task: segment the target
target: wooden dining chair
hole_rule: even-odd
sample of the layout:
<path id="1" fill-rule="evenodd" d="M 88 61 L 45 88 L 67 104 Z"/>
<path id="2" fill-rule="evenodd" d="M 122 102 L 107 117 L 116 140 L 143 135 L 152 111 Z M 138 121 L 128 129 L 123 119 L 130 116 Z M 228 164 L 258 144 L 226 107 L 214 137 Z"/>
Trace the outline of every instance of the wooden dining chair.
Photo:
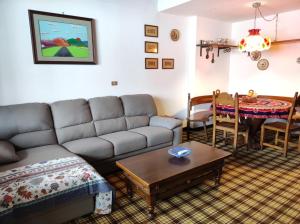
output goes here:
<path id="1" fill-rule="evenodd" d="M 223 131 L 223 139 L 227 144 L 227 133 L 233 133 L 233 145 L 234 153 L 236 153 L 238 147 L 246 145 L 248 150 L 248 145 L 249 131 L 248 127 L 244 124 L 239 123 L 239 97 L 237 92 L 233 99 L 232 95 L 225 92 L 220 93 L 220 91 L 214 91 L 213 94 L 213 135 L 212 144 L 214 148 L 216 144 L 216 131 L 219 130 Z M 217 105 L 232 106 L 234 110 L 231 115 L 227 114 L 218 113 L 217 109 Z M 238 136 L 242 135 L 244 139 L 244 144 L 238 146 Z"/>
<path id="2" fill-rule="evenodd" d="M 198 105 L 212 103 L 212 95 L 208 95 L 198 96 L 192 98 L 190 97 L 190 93 L 188 93 L 188 97 L 187 114 L 187 137 L 188 141 L 190 139 L 191 125 L 192 122 L 202 122 L 205 134 L 206 140 L 207 142 L 208 140 L 208 135 L 207 130 L 206 123 L 212 115 L 212 111 L 210 109 L 198 111 L 194 113 L 192 111 L 193 108 Z"/>
<path id="3" fill-rule="evenodd" d="M 283 122 L 279 121 L 268 123 L 263 124 L 261 128 L 261 133 L 260 142 L 261 150 L 265 146 L 280 150 L 282 150 L 284 156 L 286 157 L 287 155 L 288 147 L 291 146 L 297 146 L 299 150 L 300 148 L 300 134 L 298 144 L 292 143 L 294 142 L 289 142 L 290 135 L 295 132 L 300 130 L 300 126 L 299 125 L 295 125 L 295 121 L 293 118 L 296 113 L 295 107 L 296 107 L 299 101 L 298 96 L 298 92 L 296 92 L 293 98 L 292 102 L 292 106 L 289 113 L 287 120 Z M 265 142 L 265 131 L 268 130 L 275 131 L 275 135 L 274 144 L 268 143 L 270 142 Z M 280 137 L 280 133 L 283 133 L 284 137 L 282 140 Z M 279 143 L 283 144 L 283 146 L 280 146 Z"/>
<path id="4" fill-rule="evenodd" d="M 250 96 L 254 96 L 255 95 L 255 91 L 253 89 L 249 89 L 247 94 L 239 94 L 239 97 Z"/>

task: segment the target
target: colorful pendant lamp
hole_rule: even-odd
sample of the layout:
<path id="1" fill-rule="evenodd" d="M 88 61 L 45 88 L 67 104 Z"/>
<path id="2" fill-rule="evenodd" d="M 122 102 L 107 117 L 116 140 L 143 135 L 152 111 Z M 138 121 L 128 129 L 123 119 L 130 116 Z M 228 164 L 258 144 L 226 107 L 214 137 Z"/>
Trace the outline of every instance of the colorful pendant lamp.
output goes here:
<path id="1" fill-rule="evenodd" d="M 257 2 L 252 5 L 255 9 L 254 28 L 249 30 L 249 35 L 240 41 L 238 46 L 240 51 L 247 52 L 259 51 L 268 50 L 271 46 L 271 39 L 268 37 L 262 37 L 259 32 L 260 32 L 260 29 L 257 29 L 256 26 L 257 11 L 259 11 L 259 7 L 261 6 L 261 3 Z"/>

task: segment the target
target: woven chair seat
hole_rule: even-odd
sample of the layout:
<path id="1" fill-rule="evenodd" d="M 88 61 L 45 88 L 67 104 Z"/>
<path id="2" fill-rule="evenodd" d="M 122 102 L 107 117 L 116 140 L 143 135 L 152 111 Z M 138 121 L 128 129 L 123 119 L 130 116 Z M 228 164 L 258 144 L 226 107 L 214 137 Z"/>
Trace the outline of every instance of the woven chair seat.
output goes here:
<path id="1" fill-rule="evenodd" d="M 230 129 L 234 129 L 235 125 L 234 123 L 228 122 L 221 122 L 217 123 L 218 128 L 219 127 L 222 127 Z M 239 124 L 238 127 L 238 132 L 244 132 L 249 128 L 244 124 Z"/>
<path id="2" fill-rule="evenodd" d="M 285 132 L 287 124 L 288 123 L 282 122 L 271 122 L 273 123 L 268 123 L 264 124 L 265 128 L 271 129 L 278 130 Z M 297 130 L 299 129 L 300 131 L 300 127 L 299 125 L 291 124 L 290 130 L 293 131 L 293 130 Z"/>

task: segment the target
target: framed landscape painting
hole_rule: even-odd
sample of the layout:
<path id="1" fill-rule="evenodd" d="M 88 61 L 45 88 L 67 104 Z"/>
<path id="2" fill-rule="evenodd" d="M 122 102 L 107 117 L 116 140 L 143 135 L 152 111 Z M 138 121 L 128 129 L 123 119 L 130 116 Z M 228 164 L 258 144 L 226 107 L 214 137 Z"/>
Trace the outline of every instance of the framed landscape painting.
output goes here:
<path id="1" fill-rule="evenodd" d="M 39 11 L 29 10 L 29 15 L 34 63 L 53 64 L 97 64 L 96 50 L 94 20 L 90 18 L 87 18 Z"/>

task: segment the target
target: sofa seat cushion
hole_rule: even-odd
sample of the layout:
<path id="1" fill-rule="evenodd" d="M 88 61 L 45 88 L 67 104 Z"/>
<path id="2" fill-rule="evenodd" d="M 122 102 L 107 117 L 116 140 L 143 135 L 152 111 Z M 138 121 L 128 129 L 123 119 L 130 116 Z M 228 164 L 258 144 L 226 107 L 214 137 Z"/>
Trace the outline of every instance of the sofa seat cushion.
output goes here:
<path id="1" fill-rule="evenodd" d="M 20 160 L 16 162 L 2 165 L 0 167 L 0 172 L 4 171 L 18 167 L 27 165 L 44 161 L 60 158 L 74 156 L 76 156 L 63 147 L 58 145 L 48 145 L 46 146 L 37 147 L 33 148 L 29 148 L 24 150 L 19 151 L 16 153 L 18 156 Z"/>
<path id="2" fill-rule="evenodd" d="M 173 132 L 170 130 L 166 128 L 160 127 L 148 126 L 146 127 L 142 127 L 134 129 L 131 129 L 130 132 L 138 133 L 147 137 L 147 145 L 148 147 L 155 146 L 160 144 L 172 142 L 173 136 Z"/>
<path id="3" fill-rule="evenodd" d="M 100 160 L 109 158 L 113 157 L 114 153 L 113 149 L 113 145 L 109 142 L 103 139 L 101 139 L 97 137 L 93 137 L 89 138 L 85 138 L 72 141 L 63 144 L 63 146 L 67 148 L 67 149 L 75 154 L 79 155 L 88 160 Z"/>
<path id="4" fill-rule="evenodd" d="M 141 149 L 146 147 L 147 143 L 146 142 L 146 137 L 143 135 L 137 133 L 126 131 L 119 131 L 121 132 L 117 132 L 109 134 L 98 136 L 101 138 L 111 142 L 114 146 L 114 153 L 115 155 L 119 155 L 137 150 Z"/>

